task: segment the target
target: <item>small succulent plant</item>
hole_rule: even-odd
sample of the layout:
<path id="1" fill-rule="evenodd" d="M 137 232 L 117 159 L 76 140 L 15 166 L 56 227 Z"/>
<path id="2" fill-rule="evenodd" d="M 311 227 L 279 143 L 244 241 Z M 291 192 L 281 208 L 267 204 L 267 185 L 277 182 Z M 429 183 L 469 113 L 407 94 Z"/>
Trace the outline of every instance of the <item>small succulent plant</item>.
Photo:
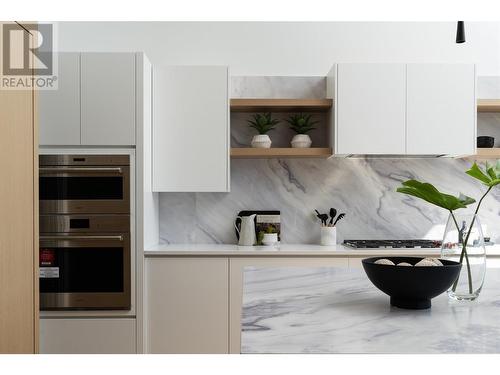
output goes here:
<path id="1" fill-rule="evenodd" d="M 270 224 L 269 224 L 266 229 L 265 232 L 266 233 L 270 234 L 275 233 L 277 233 L 277 230 L 274 225 Z"/>
<path id="2" fill-rule="evenodd" d="M 294 130 L 298 134 L 304 134 L 316 128 L 313 126 L 319 122 L 317 121 L 311 121 L 312 115 L 307 115 L 300 113 L 302 114 L 296 114 L 291 116 L 286 120 L 290 125 L 290 129 Z"/>
<path id="3" fill-rule="evenodd" d="M 248 120 L 249 126 L 257 130 L 259 134 L 263 135 L 275 128 L 279 121 L 278 119 L 272 119 L 272 113 L 265 113 L 263 114 L 256 114 L 253 116 L 253 120 Z"/>

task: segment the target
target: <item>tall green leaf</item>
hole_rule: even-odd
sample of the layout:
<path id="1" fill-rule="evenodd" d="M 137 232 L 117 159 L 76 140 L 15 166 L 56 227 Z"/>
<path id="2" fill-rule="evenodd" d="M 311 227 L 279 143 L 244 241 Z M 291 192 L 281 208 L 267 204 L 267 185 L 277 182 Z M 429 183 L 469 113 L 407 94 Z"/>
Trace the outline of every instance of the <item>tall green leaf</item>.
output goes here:
<path id="1" fill-rule="evenodd" d="M 486 172 L 481 169 L 475 162 L 470 169 L 466 171 L 467 174 L 476 179 L 482 182 L 485 186 L 490 187 L 496 186 L 496 185 L 500 184 L 500 160 L 494 165 L 490 165 L 486 162 Z"/>
<path id="2" fill-rule="evenodd" d="M 475 199 L 461 194 L 457 197 L 447 194 L 441 192 L 430 183 L 424 183 L 414 180 L 409 180 L 402 183 L 403 186 L 398 188 L 397 192 L 420 198 L 430 203 L 447 210 L 452 211 L 461 208 L 465 208 L 470 204 L 474 203 Z"/>

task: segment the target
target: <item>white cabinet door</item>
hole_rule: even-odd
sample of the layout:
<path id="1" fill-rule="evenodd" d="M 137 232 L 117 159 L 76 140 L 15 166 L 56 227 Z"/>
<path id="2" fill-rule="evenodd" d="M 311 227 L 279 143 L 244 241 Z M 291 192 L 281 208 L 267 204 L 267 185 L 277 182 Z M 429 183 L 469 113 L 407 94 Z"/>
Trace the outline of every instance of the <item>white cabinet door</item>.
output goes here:
<path id="1" fill-rule="evenodd" d="M 337 116 L 336 153 L 341 154 L 405 154 L 405 71 L 405 64 L 338 64 L 337 81 L 338 79 Z"/>
<path id="2" fill-rule="evenodd" d="M 82 53 L 81 58 L 81 145 L 135 145 L 135 109 L 136 105 L 135 94 L 135 53 Z"/>
<path id="3" fill-rule="evenodd" d="M 147 335 L 147 353 L 155 353 L 177 354 L 184 353 L 200 354 L 207 353 L 228 353 L 228 258 L 150 258 L 146 260 L 146 303 Z"/>
<path id="4" fill-rule="evenodd" d="M 57 83 L 58 88 L 54 90 L 42 90 L 38 91 L 39 135 L 39 141 L 40 145 L 80 145 L 80 53 L 75 53 L 63 52 L 54 57 L 58 59 Z"/>
<path id="5" fill-rule="evenodd" d="M 238 258 L 232 257 L 230 260 L 230 273 L 229 277 L 230 291 L 229 340 L 229 347 L 230 353 L 235 354 L 240 353 L 241 343 L 241 322 L 243 291 L 243 275 L 244 267 L 250 266 L 261 267 L 348 267 L 348 258 L 339 258 L 335 257 L 325 258 L 316 258 L 312 257 L 306 258 L 281 257 L 271 258 L 256 257 Z"/>
<path id="6" fill-rule="evenodd" d="M 135 332 L 136 328 L 135 319 L 117 319 L 105 318 L 85 319 L 64 318 L 60 319 L 40 319 L 40 353 L 45 354 L 136 354 L 136 336 Z"/>
<path id="7" fill-rule="evenodd" d="M 408 154 L 437 154 L 462 155 L 475 153 L 476 125 L 475 72 L 475 66 L 471 64 L 408 64 L 407 69 L 407 150 Z"/>
<path id="8" fill-rule="evenodd" d="M 228 89 L 228 68 L 220 66 L 184 66 L 155 68 L 153 74 L 153 189 L 159 192 L 229 192 L 229 127 L 228 112 L 229 108 Z"/>

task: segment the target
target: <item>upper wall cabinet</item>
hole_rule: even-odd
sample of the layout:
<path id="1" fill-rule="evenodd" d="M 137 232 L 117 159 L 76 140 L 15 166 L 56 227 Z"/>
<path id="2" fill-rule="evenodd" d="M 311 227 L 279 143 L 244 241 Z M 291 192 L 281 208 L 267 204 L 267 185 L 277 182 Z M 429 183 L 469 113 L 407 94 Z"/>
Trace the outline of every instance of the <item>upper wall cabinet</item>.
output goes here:
<path id="1" fill-rule="evenodd" d="M 405 154 L 405 79 L 405 64 L 338 64 L 337 119 L 336 153 L 343 154 Z"/>
<path id="2" fill-rule="evenodd" d="M 97 145 L 124 146 L 135 145 L 136 103 L 136 78 L 141 79 L 136 73 L 136 53 L 68 53 L 64 52 L 58 54 L 58 89 L 51 91 L 39 91 L 39 111 L 40 145 L 86 145 L 90 146 Z"/>
<path id="3" fill-rule="evenodd" d="M 80 145 L 80 53 L 58 53 L 58 88 L 55 90 L 41 90 L 38 93 L 39 105 L 39 143 L 42 145 Z"/>
<path id="4" fill-rule="evenodd" d="M 221 66 L 173 66 L 160 68 L 154 67 L 153 75 L 153 191 L 164 192 L 229 192 L 229 109 L 228 86 L 228 68 Z"/>
<path id="5" fill-rule="evenodd" d="M 476 133 L 475 66 L 471 64 L 408 64 L 407 69 L 407 154 L 431 154 L 464 155 L 475 153 Z"/>
<path id="6" fill-rule="evenodd" d="M 335 154 L 372 154 L 417 155 L 446 155 L 453 156 L 475 154 L 476 114 L 475 83 L 475 67 L 471 64 L 337 64 L 336 80 L 326 80 L 337 86 L 328 88 L 330 95 L 335 94 Z"/>
<path id="7" fill-rule="evenodd" d="M 84 53 L 81 57 L 82 64 L 81 69 L 81 116 L 82 130 L 81 134 L 82 144 L 89 145 L 135 145 L 135 53 Z"/>

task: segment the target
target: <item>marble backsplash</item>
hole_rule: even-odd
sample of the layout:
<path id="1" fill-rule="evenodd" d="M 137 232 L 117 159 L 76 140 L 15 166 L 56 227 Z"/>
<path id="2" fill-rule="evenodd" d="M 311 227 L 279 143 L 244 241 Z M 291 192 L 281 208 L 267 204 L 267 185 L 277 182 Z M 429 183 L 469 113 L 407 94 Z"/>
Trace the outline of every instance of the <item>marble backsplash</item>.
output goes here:
<path id="1" fill-rule="evenodd" d="M 345 159 L 335 158 L 329 160 L 301 159 L 231 160 L 231 193 L 161 193 L 160 198 L 160 240 L 165 243 L 236 243 L 233 223 L 237 212 L 246 209 L 275 209 L 281 211 L 283 243 L 318 243 L 320 227 L 312 212 L 316 208 L 322 212 L 333 206 L 348 215 L 338 226 L 338 240 L 370 238 L 384 239 L 413 238 L 430 238 L 441 239 L 447 217 L 446 212 L 427 203 L 395 192 L 401 181 L 412 178 L 431 182 L 444 191 L 456 194 L 460 192 L 478 198 L 485 188 L 463 172 L 469 167 L 470 161 L 447 159 Z M 485 199 L 480 214 L 482 224 L 487 226 L 487 232 L 496 243 L 500 242 L 500 189 L 496 189 Z"/>
<path id="2" fill-rule="evenodd" d="M 448 213 L 425 202 L 394 192 L 402 181 L 412 178 L 433 183 L 441 190 L 454 194 L 463 193 L 478 199 L 485 190 L 482 185 L 464 173 L 472 161 L 443 158 L 418 159 L 353 159 L 333 158 L 328 160 L 318 159 L 267 159 L 251 160 L 231 159 L 231 193 L 160 193 L 160 241 L 164 243 L 236 243 L 233 224 L 236 214 L 241 210 L 255 209 L 259 210 L 270 209 L 281 210 L 282 243 L 319 243 L 320 226 L 313 213 L 314 209 L 326 212 L 331 206 L 348 215 L 338 226 L 338 240 L 370 238 L 378 239 L 421 238 L 441 239 Z M 325 96 L 325 77 L 232 77 L 232 97 L 307 97 L 320 98 Z M 484 201 L 480 214 L 482 224 L 493 241 L 500 243 L 500 188 L 492 191 Z M 500 115 L 495 113 L 479 113 L 478 118 L 478 135 L 493 135 L 496 139 L 496 147 L 500 146 Z M 234 147 L 248 145 L 252 135 L 244 125 L 244 117 L 233 113 L 231 142 Z M 500 83 L 495 76 L 487 79 L 478 78 L 479 98 L 495 97 Z M 311 137 L 318 143 L 325 137 L 320 130 Z M 289 136 L 275 142 L 288 142 Z M 274 147 L 287 146 L 275 143 Z"/>

